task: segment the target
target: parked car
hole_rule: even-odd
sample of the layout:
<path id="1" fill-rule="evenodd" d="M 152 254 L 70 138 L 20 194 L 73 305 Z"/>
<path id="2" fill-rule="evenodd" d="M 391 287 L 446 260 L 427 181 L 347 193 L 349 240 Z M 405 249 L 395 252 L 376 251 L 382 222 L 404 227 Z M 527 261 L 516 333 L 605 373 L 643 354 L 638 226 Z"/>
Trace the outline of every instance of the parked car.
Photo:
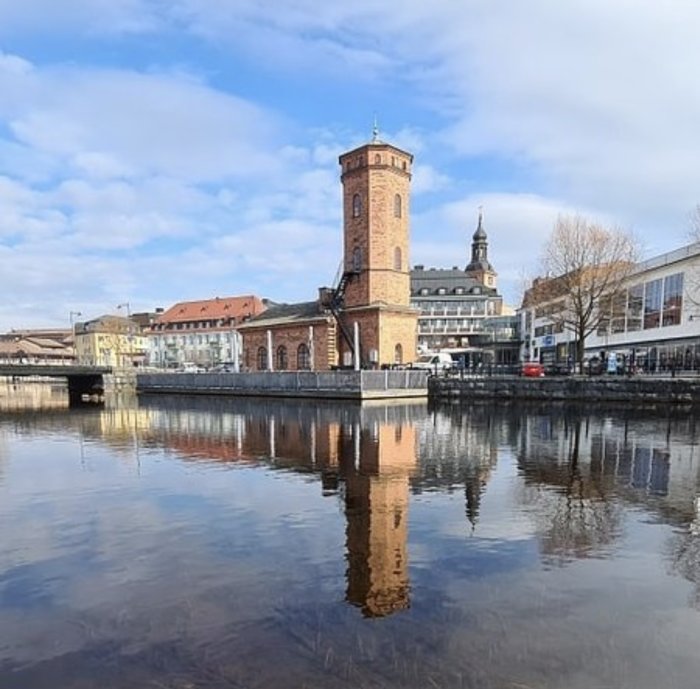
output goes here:
<path id="1" fill-rule="evenodd" d="M 526 362 L 522 364 L 521 371 L 521 375 L 524 377 L 545 377 L 545 372 L 544 367 L 541 363 L 537 362 Z"/>
<path id="2" fill-rule="evenodd" d="M 235 366 L 233 362 L 223 362 L 218 364 L 211 369 L 211 372 L 218 373 L 235 373 Z"/>
<path id="3" fill-rule="evenodd" d="M 178 368 L 179 372 L 188 373 L 201 373 L 205 372 L 205 369 L 197 364 L 192 362 L 184 362 L 181 368 Z"/>
<path id="4" fill-rule="evenodd" d="M 414 369 L 434 370 L 445 370 L 450 369 L 454 366 L 454 362 L 451 356 L 448 352 L 438 352 L 419 356 L 417 360 L 409 366 Z"/>

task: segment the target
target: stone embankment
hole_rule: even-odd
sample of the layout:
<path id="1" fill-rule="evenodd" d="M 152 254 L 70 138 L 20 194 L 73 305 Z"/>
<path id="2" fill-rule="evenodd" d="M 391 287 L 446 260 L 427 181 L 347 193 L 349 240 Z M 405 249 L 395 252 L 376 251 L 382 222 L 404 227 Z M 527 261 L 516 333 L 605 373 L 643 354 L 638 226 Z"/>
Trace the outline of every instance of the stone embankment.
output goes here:
<path id="1" fill-rule="evenodd" d="M 700 404 L 700 378 L 620 377 L 596 377 L 524 378 L 514 377 L 471 377 L 467 378 L 447 377 L 431 377 L 428 384 L 429 397 L 434 400 L 453 400 L 457 401 L 488 400 L 578 401 L 594 404 L 613 402 L 648 404 Z"/>

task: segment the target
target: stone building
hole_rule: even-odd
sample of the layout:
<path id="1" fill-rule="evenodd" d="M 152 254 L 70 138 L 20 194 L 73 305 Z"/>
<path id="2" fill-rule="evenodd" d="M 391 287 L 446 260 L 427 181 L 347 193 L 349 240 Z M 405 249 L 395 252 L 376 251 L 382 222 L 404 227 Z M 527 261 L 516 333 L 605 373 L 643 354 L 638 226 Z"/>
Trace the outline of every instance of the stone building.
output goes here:
<path id="1" fill-rule="evenodd" d="M 112 315 L 104 315 L 92 320 L 75 324 L 75 345 L 76 359 L 79 364 L 128 368 L 145 364 L 148 344 L 138 325 L 128 318 Z"/>
<path id="2" fill-rule="evenodd" d="M 374 368 L 413 361 L 416 353 L 417 311 L 410 306 L 409 241 L 409 208 L 412 155 L 378 139 L 376 133 L 371 142 L 339 156 L 343 189 L 343 216 L 344 250 L 342 274 L 335 288 L 320 288 L 317 300 L 303 303 L 272 306 L 263 314 L 242 326 L 244 370 L 325 370 L 336 367 Z"/>
<path id="3" fill-rule="evenodd" d="M 488 257 L 488 238 L 484 228 L 483 215 L 480 211 L 478 218 L 477 227 L 472 237 L 470 259 L 463 270 L 455 266 L 450 269 L 426 268 L 422 265 L 416 265 L 411 272 L 411 305 L 420 311 L 418 326 L 418 347 L 423 351 L 472 348 L 488 351 L 494 363 L 510 363 L 510 359 L 517 361 L 518 352 L 516 326 L 516 320 L 511 309 L 503 304 L 503 299 L 497 289 L 497 274 Z"/>
<path id="4" fill-rule="evenodd" d="M 262 300 L 254 295 L 243 295 L 177 303 L 157 316 L 148 328 L 149 358 L 151 365 L 168 368 L 189 362 L 205 367 L 213 366 L 225 362 L 238 366 L 240 347 L 237 329 L 240 324 L 263 312 L 266 307 Z"/>

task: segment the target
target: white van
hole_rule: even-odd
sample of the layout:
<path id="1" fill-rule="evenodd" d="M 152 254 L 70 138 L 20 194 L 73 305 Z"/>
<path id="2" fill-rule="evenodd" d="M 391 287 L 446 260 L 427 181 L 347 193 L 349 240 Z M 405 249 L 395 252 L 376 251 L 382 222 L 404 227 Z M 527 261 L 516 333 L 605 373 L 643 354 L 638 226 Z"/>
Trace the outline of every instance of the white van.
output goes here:
<path id="1" fill-rule="evenodd" d="M 451 356 L 448 352 L 438 352 L 421 355 L 409 366 L 414 369 L 437 370 L 444 370 L 452 368 L 454 366 L 454 362 Z"/>

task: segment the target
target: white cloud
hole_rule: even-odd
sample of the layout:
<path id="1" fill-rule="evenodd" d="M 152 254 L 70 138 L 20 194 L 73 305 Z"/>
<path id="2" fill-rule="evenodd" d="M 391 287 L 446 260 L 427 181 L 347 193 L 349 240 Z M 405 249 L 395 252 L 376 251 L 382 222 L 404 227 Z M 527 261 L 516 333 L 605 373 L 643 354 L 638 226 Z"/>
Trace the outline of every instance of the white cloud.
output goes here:
<path id="1" fill-rule="evenodd" d="M 677 0 L 672 11 L 650 0 L 486 3 L 481 1 L 445 0 L 438 5 L 406 0 L 400 10 L 380 0 L 320 4 L 315 0 L 282 0 L 273 6 L 253 0 L 69 0 L 0 1 L 0 37 L 61 36 L 105 44 L 101 64 L 140 64 L 139 70 L 86 67 L 71 52 L 71 64 L 33 61 L 0 51 L 0 235 L 6 243 L 0 255 L 0 275 L 13 274 L 12 298 L 51 291 L 52 279 L 65 286 L 64 299 L 88 298 L 77 280 L 68 288 L 56 272 L 95 259 L 106 284 L 93 301 L 136 299 L 186 299 L 194 283 L 201 294 L 257 290 L 279 299 L 309 298 L 340 260 L 340 194 L 336 155 L 366 138 L 352 130 L 356 118 L 366 119 L 378 95 L 420 108 L 391 114 L 405 127 L 381 136 L 416 154 L 413 262 L 445 266 L 464 265 L 478 205 L 484 203 L 492 258 L 507 296 L 516 302 L 521 272 L 534 272 L 543 242 L 558 212 L 579 211 L 638 231 L 650 252 L 665 250 L 684 241 L 688 210 L 700 200 L 699 90 L 700 48 L 694 39 L 700 8 L 693 0 Z M 149 50 L 166 66 L 157 68 L 122 51 L 146 31 L 168 50 Z M 184 33 L 188 41 L 209 40 L 221 62 L 207 65 L 196 52 L 179 54 Z M 350 97 L 340 105 L 303 101 L 328 85 L 336 94 L 341 83 Z M 170 53 L 195 64 L 199 73 L 183 72 L 168 64 Z M 342 126 L 324 118 L 342 106 L 348 117 Z M 166 274 L 159 284 L 150 274 L 160 270 L 187 275 L 189 283 Z M 292 98 L 296 122 L 280 117 Z M 47 264 L 43 282 L 33 267 L 39 259 Z M 287 251 L 279 239 L 298 234 Z M 275 88 L 266 91 L 264 75 L 273 75 Z M 240 81 L 247 99 L 230 91 Z M 237 245 L 245 259 L 227 254 Z M 215 75 L 217 89 L 200 74 Z M 16 307 L 6 307 L 4 326 Z"/>
<path id="2" fill-rule="evenodd" d="M 470 258 L 472 236 L 477 227 L 478 207 L 483 206 L 484 225 L 489 241 L 488 251 L 489 259 L 499 276 L 499 285 L 507 302 L 516 306 L 520 299 L 523 279 L 536 276 L 542 247 L 560 213 L 586 212 L 586 209 L 573 209 L 560 199 L 552 199 L 530 194 L 480 194 L 436 206 L 427 212 L 415 215 L 413 220 L 412 263 L 433 267 L 458 267 L 463 270 Z"/>

